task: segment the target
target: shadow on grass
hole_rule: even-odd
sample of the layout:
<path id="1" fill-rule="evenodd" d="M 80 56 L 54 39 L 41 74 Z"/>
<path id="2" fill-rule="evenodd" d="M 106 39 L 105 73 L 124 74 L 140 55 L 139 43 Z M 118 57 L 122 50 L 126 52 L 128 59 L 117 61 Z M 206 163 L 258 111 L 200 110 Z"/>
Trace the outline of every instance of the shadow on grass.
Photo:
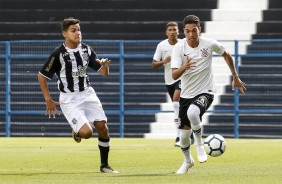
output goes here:
<path id="1" fill-rule="evenodd" d="M 105 177 L 105 175 L 109 176 L 118 177 L 145 177 L 145 176 L 149 177 L 153 177 L 166 176 L 172 174 L 176 174 L 174 173 L 164 173 L 160 174 L 150 173 L 130 174 L 122 173 L 114 174 L 116 173 L 110 173 L 92 172 L 72 172 L 68 173 L 60 172 L 55 172 L 49 171 L 51 172 L 32 173 L 0 173 L 0 176 L 29 176 L 46 175 L 69 175 L 86 174 L 95 174 L 95 177 Z"/>
<path id="2" fill-rule="evenodd" d="M 145 174 L 139 173 L 141 174 L 119 174 L 121 175 L 117 174 L 114 176 L 119 177 L 128 177 L 126 178 L 131 177 L 155 177 L 164 176 L 168 176 L 168 175 L 173 173 L 169 173 L 157 174 L 149 174 L 143 173 Z"/>
<path id="3" fill-rule="evenodd" d="M 66 173 L 60 172 L 55 172 L 49 171 L 51 172 L 46 172 L 30 173 L 23 173 L 17 172 L 19 173 L 0 173 L 0 176 L 29 176 L 44 175 L 70 175 L 85 174 L 90 174 L 94 172 L 76 172 L 68 173 L 64 172 Z"/>

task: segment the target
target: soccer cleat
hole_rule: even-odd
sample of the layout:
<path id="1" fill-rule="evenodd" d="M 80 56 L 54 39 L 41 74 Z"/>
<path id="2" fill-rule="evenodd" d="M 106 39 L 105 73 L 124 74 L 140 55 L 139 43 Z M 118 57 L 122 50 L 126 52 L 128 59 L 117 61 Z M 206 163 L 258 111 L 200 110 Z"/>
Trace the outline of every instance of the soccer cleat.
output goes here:
<path id="1" fill-rule="evenodd" d="M 100 167 L 100 171 L 103 173 L 113 173 L 117 174 L 120 172 L 113 170 L 115 169 L 113 169 L 108 165 L 106 166 L 102 166 Z"/>
<path id="2" fill-rule="evenodd" d="M 206 153 L 203 145 L 196 145 L 196 149 L 199 162 L 202 163 L 206 162 L 207 160 L 207 154 Z"/>
<path id="3" fill-rule="evenodd" d="M 194 167 L 194 161 L 192 157 L 191 158 L 191 162 L 190 163 L 185 161 L 184 159 L 184 161 L 180 168 L 177 170 L 176 174 L 184 174 L 188 172 L 188 169 L 192 167 L 193 165 Z"/>
<path id="4" fill-rule="evenodd" d="M 174 143 L 175 147 L 180 147 L 180 140 L 178 136 L 175 140 L 175 145 Z"/>
<path id="5" fill-rule="evenodd" d="M 72 138 L 78 143 L 82 142 L 81 141 L 81 137 L 77 136 L 79 135 L 77 134 L 72 130 Z"/>

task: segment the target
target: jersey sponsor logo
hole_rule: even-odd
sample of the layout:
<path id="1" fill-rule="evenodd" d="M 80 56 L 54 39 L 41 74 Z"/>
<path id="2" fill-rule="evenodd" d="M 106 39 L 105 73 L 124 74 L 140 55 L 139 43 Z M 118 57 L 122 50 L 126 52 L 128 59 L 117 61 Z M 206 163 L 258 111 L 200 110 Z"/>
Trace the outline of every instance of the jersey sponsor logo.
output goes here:
<path id="1" fill-rule="evenodd" d="M 54 62 L 55 58 L 56 57 L 52 57 L 46 69 L 44 70 L 47 72 L 49 72 Z"/>
<path id="2" fill-rule="evenodd" d="M 83 66 L 79 65 L 78 67 L 78 71 L 76 72 L 72 72 L 72 76 L 75 77 L 86 77 L 86 72 L 87 66 Z"/>
<path id="3" fill-rule="evenodd" d="M 208 48 L 205 48 L 201 49 L 202 54 L 200 55 L 205 58 L 209 56 Z"/>

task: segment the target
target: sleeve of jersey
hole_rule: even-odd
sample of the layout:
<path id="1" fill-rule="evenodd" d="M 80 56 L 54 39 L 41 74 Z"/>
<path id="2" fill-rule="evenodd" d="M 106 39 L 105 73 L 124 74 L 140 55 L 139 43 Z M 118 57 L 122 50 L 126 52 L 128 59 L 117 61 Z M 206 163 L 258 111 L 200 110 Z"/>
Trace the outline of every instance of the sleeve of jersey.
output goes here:
<path id="1" fill-rule="evenodd" d="M 173 49 L 171 59 L 171 68 L 180 68 L 182 64 L 182 54 L 185 54 L 183 53 L 182 53 L 181 49 L 181 45 L 180 44 L 176 44 L 174 48 Z"/>
<path id="2" fill-rule="evenodd" d="M 88 66 L 94 70 L 97 71 L 101 68 L 101 64 L 96 60 L 99 59 L 96 54 L 93 50 L 94 49 L 90 49 L 90 53 L 89 62 Z"/>
<path id="3" fill-rule="evenodd" d="M 214 40 L 213 49 L 214 52 L 220 55 L 222 55 L 224 53 L 225 49 L 225 48 L 221 43 L 216 40 Z"/>
<path id="4" fill-rule="evenodd" d="M 45 64 L 44 65 L 39 72 L 42 75 L 51 80 L 52 78 L 56 72 L 56 71 L 60 70 L 58 55 L 57 57 L 53 52 L 49 57 Z"/>
<path id="5" fill-rule="evenodd" d="M 159 43 L 154 54 L 153 59 L 153 60 L 157 61 L 161 61 L 162 58 L 160 57 L 162 57 L 160 44 Z"/>

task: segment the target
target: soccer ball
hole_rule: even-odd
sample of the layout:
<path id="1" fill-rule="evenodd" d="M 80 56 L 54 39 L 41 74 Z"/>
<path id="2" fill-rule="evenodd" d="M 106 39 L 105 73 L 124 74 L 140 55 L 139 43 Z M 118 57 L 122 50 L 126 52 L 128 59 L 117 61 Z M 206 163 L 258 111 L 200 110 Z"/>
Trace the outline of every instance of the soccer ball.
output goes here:
<path id="1" fill-rule="evenodd" d="M 221 135 L 217 134 L 212 134 L 207 137 L 204 142 L 204 147 L 207 154 L 213 157 L 217 157 L 221 155 L 225 152 L 226 147 L 226 143 L 224 138 Z"/>

